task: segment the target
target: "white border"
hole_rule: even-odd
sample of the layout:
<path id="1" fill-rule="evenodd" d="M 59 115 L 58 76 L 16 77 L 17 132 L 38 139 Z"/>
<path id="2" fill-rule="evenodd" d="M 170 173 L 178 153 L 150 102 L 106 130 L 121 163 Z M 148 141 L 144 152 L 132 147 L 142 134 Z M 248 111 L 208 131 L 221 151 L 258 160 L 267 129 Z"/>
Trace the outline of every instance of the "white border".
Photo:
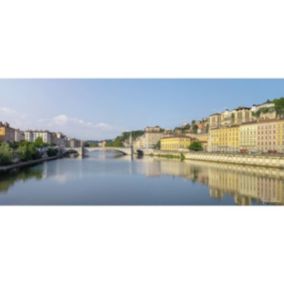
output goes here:
<path id="1" fill-rule="evenodd" d="M 218 0 L 213 1 L 207 0 L 196 1 L 180 0 L 174 1 L 148 0 L 140 1 L 126 0 L 116 1 L 112 0 L 100 1 L 83 0 L 79 1 L 69 0 L 52 0 L 48 1 L 28 0 L 12 0 L 10 1 L 1 1 L 0 12 L 0 77 L 59 78 L 111 78 L 116 77 L 139 78 L 193 78 L 208 77 L 213 78 L 249 77 L 282 78 L 284 62 L 283 15 L 283 1 L 277 0 L 264 1 L 254 0 L 240 0 L 236 1 Z"/>
<path id="2" fill-rule="evenodd" d="M 55 0 L 45 1 L 33 0 L 19 1 L 0 1 L 0 78 L 7 78 L 146 78 L 216 78 L 247 77 L 284 78 L 283 1 L 237 0 L 165 1 L 149 0 L 139 1 L 123 0 L 119 1 Z M 283 208 L 264 208 L 150 207 L 120 208 L 114 207 L 0 207 L 1 231 L 0 253 L 1 283 L 61 283 L 205 283 L 283 283 L 283 278 L 281 257 L 283 253 Z"/>

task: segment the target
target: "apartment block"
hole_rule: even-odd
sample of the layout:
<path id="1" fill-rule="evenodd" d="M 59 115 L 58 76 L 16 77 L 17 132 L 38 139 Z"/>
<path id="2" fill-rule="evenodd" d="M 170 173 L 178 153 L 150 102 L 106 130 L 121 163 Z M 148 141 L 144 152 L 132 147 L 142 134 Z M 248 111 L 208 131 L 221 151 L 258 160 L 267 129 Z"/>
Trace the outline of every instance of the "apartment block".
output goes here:
<path id="1" fill-rule="evenodd" d="M 15 129 L 10 127 L 11 126 L 7 123 L 4 123 L 0 122 L 0 141 L 5 142 L 14 142 L 15 140 Z"/>
<path id="2" fill-rule="evenodd" d="M 34 132 L 29 130 L 24 132 L 25 140 L 25 141 L 30 142 L 34 142 Z"/>
<path id="3" fill-rule="evenodd" d="M 240 125 L 240 150 L 244 152 L 253 153 L 258 151 L 257 138 L 258 128 L 258 124 L 254 123 L 248 123 Z"/>
<path id="4" fill-rule="evenodd" d="M 196 139 L 191 137 L 185 136 L 173 136 L 171 137 L 165 137 L 161 139 L 161 150 L 164 151 L 173 151 L 188 150 L 188 148 L 192 142 L 193 141 Z"/>
<path id="5" fill-rule="evenodd" d="M 24 132 L 19 129 L 15 129 L 15 133 L 14 140 L 16 142 L 20 142 L 25 140 L 25 136 Z"/>
<path id="6" fill-rule="evenodd" d="M 212 129 L 219 128 L 221 124 L 221 114 L 219 113 L 215 113 L 209 116 L 209 129 Z"/>
<path id="7" fill-rule="evenodd" d="M 278 120 L 269 120 L 267 121 L 260 121 L 257 125 L 257 147 L 258 151 L 263 153 L 274 152 L 281 152 L 281 147 L 278 147 L 281 145 L 277 145 L 277 137 L 278 135 L 277 130 L 279 130 L 279 126 L 278 128 L 277 126 L 279 122 Z"/>
<path id="8" fill-rule="evenodd" d="M 209 140 L 208 151 L 213 152 L 238 152 L 240 148 L 240 130 L 239 126 L 232 126 L 228 127 L 224 127 L 215 129 L 211 129 L 209 133 Z"/>

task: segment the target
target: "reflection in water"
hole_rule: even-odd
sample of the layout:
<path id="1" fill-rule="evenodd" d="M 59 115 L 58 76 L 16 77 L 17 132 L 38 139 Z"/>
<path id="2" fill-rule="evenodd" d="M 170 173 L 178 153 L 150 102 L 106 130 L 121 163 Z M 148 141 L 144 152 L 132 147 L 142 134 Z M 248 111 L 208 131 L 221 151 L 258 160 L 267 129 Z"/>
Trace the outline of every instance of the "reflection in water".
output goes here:
<path id="1" fill-rule="evenodd" d="M 29 180 L 32 179 L 41 180 L 43 177 L 43 172 L 41 169 L 37 168 L 28 168 L 22 170 L 9 173 L 1 173 L 0 178 L 0 194 L 3 193 L 7 192 L 9 188 L 15 184 L 16 182 Z"/>
<path id="2" fill-rule="evenodd" d="M 90 154 L 88 159 L 64 159 L 46 163 L 31 168 L 0 176 L 0 193 L 8 193 L 8 189 L 23 193 L 20 187 L 21 182 L 36 181 L 36 187 L 44 191 L 45 197 L 41 196 L 40 204 L 44 203 L 42 198 L 51 198 L 50 204 L 55 200 L 64 205 L 65 198 L 72 196 L 74 203 L 91 204 L 97 204 L 99 198 L 104 199 L 99 204 L 117 204 L 112 198 L 114 194 L 116 199 L 121 198 L 118 204 L 172 204 L 171 199 L 180 199 L 173 204 L 237 204 L 241 205 L 258 204 L 284 204 L 284 172 L 280 169 L 254 167 L 192 161 L 184 161 L 149 158 L 131 161 L 129 157 L 118 157 L 111 152 L 98 151 Z M 183 184 L 177 181 L 187 180 L 191 183 Z M 194 203 L 192 198 L 198 196 L 198 202 Z M 61 198 L 60 202 L 56 199 L 58 194 Z M 129 201 L 130 196 L 137 199 Z M 188 197 L 188 203 L 184 199 Z M 43 183 L 48 180 L 48 184 Z"/>
<path id="3" fill-rule="evenodd" d="M 192 161 L 181 162 L 165 160 L 157 160 L 154 162 L 144 163 L 145 169 L 144 174 L 150 176 L 170 175 L 185 178 L 208 186 L 209 194 L 211 198 L 223 200 L 225 194 L 227 194 L 234 197 L 235 203 L 241 205 L 247 205 L 251 204 L 253 200 L 257 202 L 268 204 L 284 204 L 284 173 L 281 169 L 254 167 L 239 165 L 233 165 L 223 164 Z"/>

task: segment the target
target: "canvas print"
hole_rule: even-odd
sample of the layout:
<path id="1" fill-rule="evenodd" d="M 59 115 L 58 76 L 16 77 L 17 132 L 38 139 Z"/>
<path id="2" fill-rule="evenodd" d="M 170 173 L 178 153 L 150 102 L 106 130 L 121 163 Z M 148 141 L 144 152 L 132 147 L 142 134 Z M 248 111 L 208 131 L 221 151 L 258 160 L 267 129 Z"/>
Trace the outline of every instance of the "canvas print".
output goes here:
<path id="1" fill-rule="evenodd" d="M 185 206 L 208 205 L 284 205 L 284 80 L 278 79 L 94 79 L 0 79 L 0 205 L 145 205 L 181 205 Z"/>

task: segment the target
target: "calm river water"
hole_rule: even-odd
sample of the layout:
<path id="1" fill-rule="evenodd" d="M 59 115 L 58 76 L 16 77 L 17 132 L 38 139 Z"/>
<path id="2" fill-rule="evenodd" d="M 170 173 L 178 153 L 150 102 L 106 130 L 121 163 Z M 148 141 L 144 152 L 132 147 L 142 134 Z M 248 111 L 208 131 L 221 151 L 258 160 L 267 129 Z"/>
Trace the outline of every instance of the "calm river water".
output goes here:
<path id="1" fill-rule="evenodd" d="M 129 157 L 119 157 L 113 152 L 95 151 L 86 159 L 63 159 L 49 162 L 13 173 L 0 175 L 0 205 L 7 205 L 236 205 L 261 205 L 265 204 L 278 205 L 284 204 L 284 171 L 279 169 L 262 168 L 199 162 L 184 161 L 149 158 L 131 160 Z"/>

